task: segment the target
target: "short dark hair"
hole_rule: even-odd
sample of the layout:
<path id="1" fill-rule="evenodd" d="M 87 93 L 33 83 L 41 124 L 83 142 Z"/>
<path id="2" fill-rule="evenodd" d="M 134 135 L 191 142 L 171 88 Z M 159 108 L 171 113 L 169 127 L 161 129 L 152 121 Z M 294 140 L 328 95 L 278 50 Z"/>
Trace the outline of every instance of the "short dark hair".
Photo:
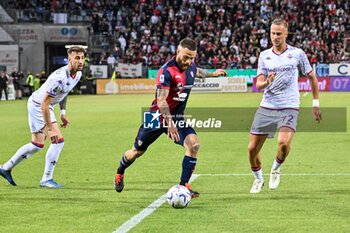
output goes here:
<path id="1" fill-rule="evenodd" d="M 272 23 L 272 24 L 279 25 L 283 25 L 288 31 L 288 22 L 281 18 L 277 18 L 273 20 Z"/>
<path id="2" fill-rule="evenodd" d="M 189 38 L 186 38 L 180 41 L 180 46 L 184 48 L 186 48 L 192 51 L 196 51 L 197 49 L 197 43 L 193 40 Z"/>
<path id="3" fill-rule="evenodd" d="M 69 54 L 71 54 L 73 52 L 81 52 L 85 53 L 86 51 L 83 47 L 77 46 L 73 46 L 71 47 L 67 50 L 68 55 Z"/>

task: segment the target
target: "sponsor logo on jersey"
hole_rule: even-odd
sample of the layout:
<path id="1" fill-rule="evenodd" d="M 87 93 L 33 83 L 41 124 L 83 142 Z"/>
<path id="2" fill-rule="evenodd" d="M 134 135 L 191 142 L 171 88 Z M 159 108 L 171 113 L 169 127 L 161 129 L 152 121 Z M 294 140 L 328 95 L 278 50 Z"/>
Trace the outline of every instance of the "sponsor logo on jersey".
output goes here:
<path id="1" fill-rule="evenodd" d="M 172 99 L 180 102 L 182 102 L 186 101 L 186 99 L 188 95 L 188 94 L 183 92 L 181 93 L 182 92 L 177 92 L 177 95 L 179 96 L 176 96 Z"/>

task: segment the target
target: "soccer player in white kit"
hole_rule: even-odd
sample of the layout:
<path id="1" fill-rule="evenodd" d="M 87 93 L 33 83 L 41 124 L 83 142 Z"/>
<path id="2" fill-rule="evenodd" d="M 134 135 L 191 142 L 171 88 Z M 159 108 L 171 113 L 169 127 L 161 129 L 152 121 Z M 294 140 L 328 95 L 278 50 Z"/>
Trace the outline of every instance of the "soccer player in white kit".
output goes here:
<path id="1" fill-rule="evenodd" d="M 47 151 L 44 173 L 40 182 L 40 187 L 53 188 L 60 188 L 64 187 L 53 180 L 54 169 L 64 145 L 64 139 L 57 122 L 54 113 L 54 106 L 62 101 L 80 80 L 82 74 L 83 64 L 85 56 L 85 49 L 78 46 L 73 46 L 68 49 L 68 65 L 62 67 L 51 74 L 43 85 L 29 97 L 27 106 L 29 126 L 32 134 L 31 142 L 23 146 L 5 163 L 0 168 L 0 175 L 6 179 L 11 185 L 16 186 L 11 174 L 12 169 L 21 162 L 27 159 L 37 152 L 43 149 L 46 137 L 51 138 L 51 144 Z M 66 128 L 69 122 L 66 116 L 65 110 L 61 110 L 61 127 Z"/>
<path id="2" fill-rule="evenodd" d="M 318 83 L 316 75 L 312 68 L 304 51 L 298 48 L 291 46 L 286 43 L 286 39 L 288 34 L 288 23 L 282 19 L 276 19 L 271 23 L 270 35 L 273 47 L 260 53 L 258 64 L 257 79 L 256 87 L 261 90 L 264 89 L 263 97 L 260 106 L 255 115 L 250 132 L 250 139 L 248 147 L 249 160 L 254 178 L 254 181 L 250 193 L 259 193 L 264 185 L 264 180 L 261 165 L 261 156 L 260 152 L 266 138 L 272 138 L 278 128 L 278 148 L 276 157 L 271 169 L 269 184 L 269 189 L 276 189 L 280 182 L 280 167 L 284 162 L 290 151 L 290 145 L 296 128 L 300 102 L 300 97 L 298 87 L 298 76 L 300 71 L 309 78 L 311 85 L 313 97 L 313 115 L 318 124 L 321 119 L 321 114 L 319 110 L 318 89 Z"/>

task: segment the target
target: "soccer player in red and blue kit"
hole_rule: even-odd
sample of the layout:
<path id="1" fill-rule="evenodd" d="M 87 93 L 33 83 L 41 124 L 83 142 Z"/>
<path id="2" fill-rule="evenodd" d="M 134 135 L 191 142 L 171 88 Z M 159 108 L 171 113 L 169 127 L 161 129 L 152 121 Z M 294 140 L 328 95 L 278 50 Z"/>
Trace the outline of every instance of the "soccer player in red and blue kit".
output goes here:
<path id="1" fill-rule="evenodd" d="M 161 134 L 165 133 L 176 143 L 183 146 L 186 150 L 182 163 L 182 171 L 180 185 L 186 186 L 191 193 L 192 198 L 198 197 L 199 193 L 193 190 L 188 183 L 195 168 L 197 161 L 197 155 L 199 148 L 199 144 L 195 130 L 191 127 L 187 126 L 181 127 L 175 123 L 182 118 L 190 92 L 196 78 L 227 76 L 225 70 L 219 69 L 212 73 L 206 71 L 195 66 L 194 60 L 196 56 L 197 45 L 195 41 L 186 37 L 180 43 L 178 47 L 176 56 L 161 67 L 157 75 L 157 82 L 156 97 L 151 106 L 150 111 L 154 117 L 160 117 L 165 123 L 156 128 L 147 128 L 141 124 L 132 149 L 126 151 L 122 157 L 115 177 L 115 188 L 117 192 L 121 192 L 124 187 L 124 171 L 128 167 L 147 150 L 148 146 L 152 144 Z"/>

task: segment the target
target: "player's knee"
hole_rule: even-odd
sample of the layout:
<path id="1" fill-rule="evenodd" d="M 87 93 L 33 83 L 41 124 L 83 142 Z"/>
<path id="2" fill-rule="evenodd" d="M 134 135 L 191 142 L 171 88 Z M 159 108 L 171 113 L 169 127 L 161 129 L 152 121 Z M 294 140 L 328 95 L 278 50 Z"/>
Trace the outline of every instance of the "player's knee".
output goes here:
<path id="1" fill-rule="evenodd" d="M 143 155 L 144 151 L 140 151 L 134 148 L 130 150 L 128 150 L 125 154 L 126 158 L 129 160 L 134 160 L 139 157 Z"/>
<path id="2" fill-rule="evenodd" d="M 258 152 L 257 146 L 251 143 L 249 143 L 248 148 L 249 155 L 254 155 L 258 154 L 259 150 Z"/>
<path id="3" fill-rule="evenodd" d="M 288 142 L 284 141 L 279 141 L 279 147 L 282 152 L 285 153 L 290 149 L 290 144 Z"/>
<path id="4" fill-rule="evenodd" d="M 144 153 L 144 151 L 138 151 L 137 149 L 136 154 L 136 158 L 137 158 L 143 155 Z"/>
<path id="5" fill-rule="evenodd" d="M 197 142 L 195 142 L 191 144 L 190 147 L 191 152 L 196 153 L 198 153 L 200 146 L 201 145 Z"/>

